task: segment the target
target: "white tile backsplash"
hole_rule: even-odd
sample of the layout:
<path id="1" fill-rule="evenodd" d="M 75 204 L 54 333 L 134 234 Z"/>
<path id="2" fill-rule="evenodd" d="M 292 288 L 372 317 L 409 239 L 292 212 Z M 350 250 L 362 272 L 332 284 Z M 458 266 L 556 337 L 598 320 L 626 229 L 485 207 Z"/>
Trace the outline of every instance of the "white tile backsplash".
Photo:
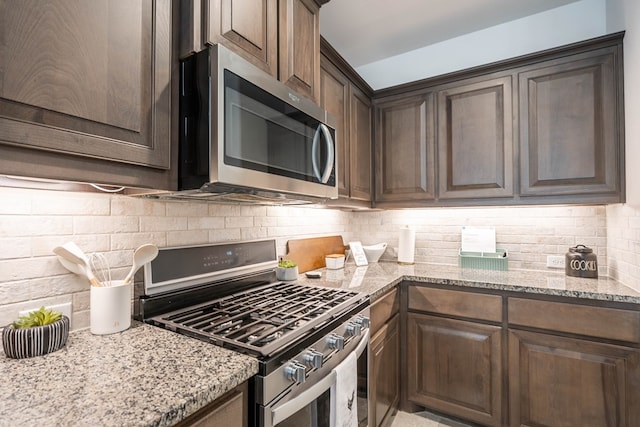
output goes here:
<path id="1" fill-rule="evenodd" d="M 606 211 L 608 242 L 607 251 L 609 262 L 609 267 L 610 275 L 615 278 L 631 287 L 640 291 L 640 210 L 627 205 L 618 204 L 607 206 Z"/>
<path id="2" fill-rule="evenodd" d="M 96 193 L 73 193 L 0 187 L 0 326 L 14 319 L 19 310 L 36 306 L 71 302 L 73 309 L 73 329 L 87 328 L 89 320 L 89 286 L 86 280 L 69 273 L 61 266 L 51 251 L 56 246 L 72 240 L 87 252 L 102 252 L 113 265 L 113 275 L 124 276 L 129 268 L 133 249 L 148 241 L 162 247 L 212 243 L 225 241 L 276 238 L 278 254 L 285 254 L 288 239 L 340 234 L 346 242 L 358 240 L 365 244 L 388 242 L 391 248 L 397 247 L 399 226 L 408 224 L 416 229 L 416 260 L 456 265 L 460 242 L 460 226 L 495 226 L 498 246 L 510 252 L 510 269 L 546 269 L 546 255 L 563 255 L 569 247 L 581 243 L 591 246 L 597 253 L 601 274 L 605 274 L 609 266 L 612 275 L 626 283 L 640 279 L 640 212 L 624 206 L 574 206 L 426 209 L 355 212 L 306 207 L 275 207 L 210 204 L 203 202 L 171 202 Z M 383 256 L 389 260 L 391 250 Z"/>

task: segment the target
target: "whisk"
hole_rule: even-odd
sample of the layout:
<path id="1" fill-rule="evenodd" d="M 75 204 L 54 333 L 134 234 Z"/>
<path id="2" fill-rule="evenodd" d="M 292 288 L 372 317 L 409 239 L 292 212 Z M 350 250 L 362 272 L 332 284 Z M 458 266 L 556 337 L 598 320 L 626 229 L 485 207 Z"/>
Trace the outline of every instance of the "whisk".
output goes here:
<path id="1" fill-rule="evenodd" d="M 107 259 L 104 254 L 100 253 L 91 253 L 89 257 L 92 270 L 94 271 L 94 273 L 103 286 L 108 286 L 111 282 L 111 272 L 109 263 Z"/>

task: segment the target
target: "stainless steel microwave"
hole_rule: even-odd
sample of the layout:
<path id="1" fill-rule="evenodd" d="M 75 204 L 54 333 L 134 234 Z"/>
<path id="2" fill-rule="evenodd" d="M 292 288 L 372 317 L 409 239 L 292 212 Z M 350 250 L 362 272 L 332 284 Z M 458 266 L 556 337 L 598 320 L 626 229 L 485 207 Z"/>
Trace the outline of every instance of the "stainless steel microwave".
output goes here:
<path id="1" fill-rule="evenodd" d="M 227 202 L 263 202 L 280 204 L 317 202 L 338 197 L 336 177 L 337 159 L 335 121 L 321 108 L 309 100 L 297 94 L 282 83 L 223 46 L 214 45 L 181 61 L 180 97 L 179 192 L 173 196 L 190 198 L 211 199 Z"/>

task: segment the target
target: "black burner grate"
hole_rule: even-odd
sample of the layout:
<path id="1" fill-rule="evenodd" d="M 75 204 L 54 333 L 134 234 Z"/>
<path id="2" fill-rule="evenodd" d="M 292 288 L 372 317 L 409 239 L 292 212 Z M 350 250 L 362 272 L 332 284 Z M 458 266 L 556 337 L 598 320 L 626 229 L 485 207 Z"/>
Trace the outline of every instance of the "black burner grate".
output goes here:
<path id="1" fill-rule="evenodd" d="M 362 294 L 340 289 L 314 287 L 292 283 L 278 283 L 255 288 L 159 316 L 153 317 L 154 321 L 172 330 L 179 330 L 184 333 L 238 349 L 244 349 L 252 353 L 266 356 L 294 342 L 308 331 L 320 326 L 344 312 L 362 299 Z"/>

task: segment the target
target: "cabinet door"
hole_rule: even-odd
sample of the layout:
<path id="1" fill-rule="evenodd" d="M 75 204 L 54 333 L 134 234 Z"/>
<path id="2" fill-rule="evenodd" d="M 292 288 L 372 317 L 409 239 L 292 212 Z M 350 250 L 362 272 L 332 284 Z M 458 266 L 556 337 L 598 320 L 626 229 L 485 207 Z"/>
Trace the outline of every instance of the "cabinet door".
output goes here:
<path id="1" fill-rule="evenodd" d="M 371 200 L 372 185 L 372 130 L 371 103 L 369 99 L 365 94 L 351 83 L 350 88 L 350 170 L 350 197 L 355 199 L 366 200 Z"/>
<path id="2" fill-rule="evenodd" d="M 375 191 L 376 202 L 430 200 L 434 198 L 435 183 L 433 108 L 432 93 L 428 95 L 381 102 L 377 104 L 376 137 L 376 184 Z"/>
<path id="3" fill-rule="evenodd" d="M 621 97 L 616 96 L 621 80 L 616 73 L 617 50 L 613 47 L 594 51 L 589 53 L 542 63 L 519 74 L 521 142 L 521 192 L 522 196 L 585 194 L 583 195 L 614 194 L 620 192 L 620 133 L 618 129 L 622 126 L 619 116 Z"/>
<path id="4" fill-rule="evenodd" d="M 511 75 L 477 82 L 462 81 L 438 93 L 438 127 L 439 175 L 439 199 L 493 197 L 513 197 L 513 129 Z"/>
<path id="5" fill-rule="evenodd" d="M 320 106 L 324 109 L 337 120 L 336 139 L 338 161 L 337 170 L 337 178 L 339 195 L 349 197 L 350 193 L 350 148 L 349 139 L 350 133 L 349 106 L 350 102 L 349 81 L 332 63 L 323 56 L 321 59 L 320 100 Z"/>
<path id="6" fill-rule="evenodd" d="M 204 1 L 205 9 L 205 42 L 209 44 L 222 44 L 242 56 L 255 65 L 277 78 L 278 64 L 278 13 L 276 0 L 214 0 L 216 1 Z"/>
<path id="7" fill-rule="evenodd" d="M 502 328 L 496 326 L 424 315 L 409 313 L 407 321 L 407 397 L 409 401 L 439 411 L 486 425 L 500 426 L 502 415 Z"/>
<path id="8" fill-rule="evenodd" d="M 307 96 L 312 100 L 318 102 L 320 95 L 320 45 L 319 8 L 314 0 L 279 0 L 279 79 L 299 93 Z"/>
<path id="9" fill-rule="evenodd" d="M 399 378 L 400 374 L 399 345 L 399 315 L 397 314 L 375 334 L 370 343 L 370 386 L 369 419 L 372 427 L 389 426 L 392 420 L 392 415 L 398 410 L 400 391 Z"/>
<path id="10" fill-rule="evenodd" d="M 172 47 L 172 2 L 168 0 L 119 2 L 104 0 L 81 2 L 66 0 L 0 1 L 0 26 L 4 35 L 0 40 L 0 126 L 1 173 L 97 182 L 118 182 L 123 184 L 147 186 L 148 172 L 134 173 L 132 165 L 141 165 L 163 170 L 170 168 L 170 147 L 172 131 L 172 69 L 174 65 Z M 108 177 L 104 171 L 110 167 L 118 171 Z M 117 167 L 128 163 L 130 171 Z M 35 162 L 42 167 L 24 167 Z"/>
<path id="11" fill-rule="evenodd" d="M 246 382 L 241 384 L 227 393 L 177 424 L 176 427 L 244 427 L 248 426 L 248 383 Z"/>
<path id="12" fill-rule="evenodd" d="M 573 426 L 577 427 L 628 426 L 640 426 L 640 350 L 577 339 L 565 338 L 544 334 L 510 330 L 509 335 L 509 393 L 511 426 Z"/>

